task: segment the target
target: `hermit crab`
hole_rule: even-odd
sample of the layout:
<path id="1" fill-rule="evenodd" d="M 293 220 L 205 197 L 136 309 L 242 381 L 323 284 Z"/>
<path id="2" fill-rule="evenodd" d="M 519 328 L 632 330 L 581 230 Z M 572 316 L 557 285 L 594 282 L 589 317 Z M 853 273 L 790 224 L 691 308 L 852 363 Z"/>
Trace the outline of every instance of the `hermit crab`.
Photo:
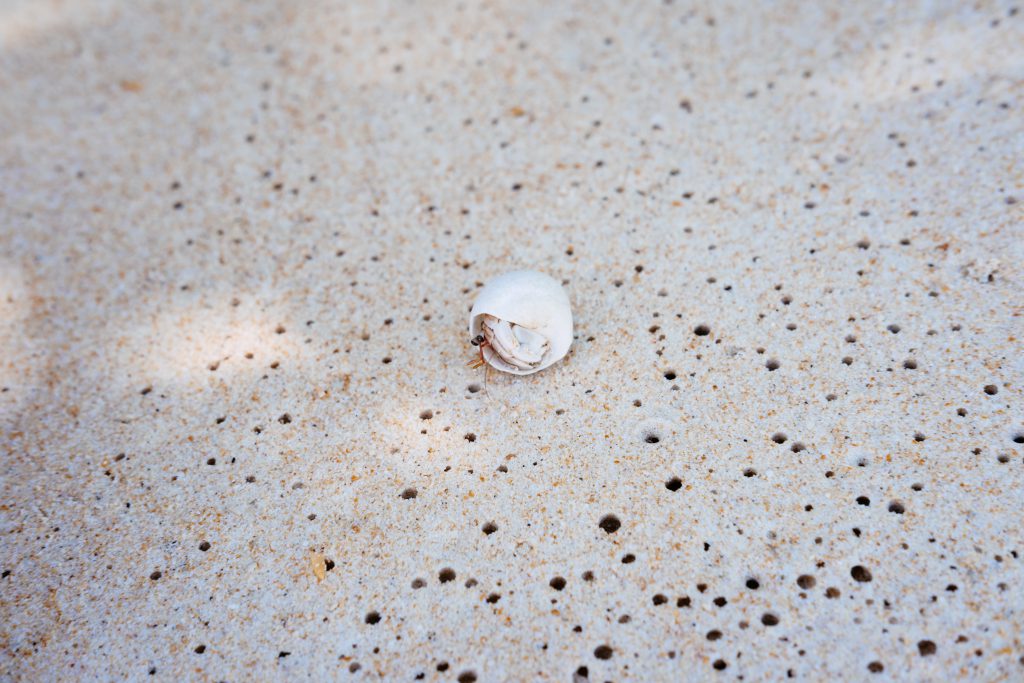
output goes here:
<path id="1" fill-rule="evenodd" d="M 468 363 L 470 367 L 476 368 L 488 365 L 504 372 L 519 375 L 531 374 L 547 367 L 564 357 L 570 348 L 573 337 L 572 315 L 569 300 L 559 282 L 547 275 L 533 271 L 513 271 L 500 276 L 488 282 L 479 293 L 471 311 L 469 325 L 471 344 L 479 350 L 479 356 Z"/>

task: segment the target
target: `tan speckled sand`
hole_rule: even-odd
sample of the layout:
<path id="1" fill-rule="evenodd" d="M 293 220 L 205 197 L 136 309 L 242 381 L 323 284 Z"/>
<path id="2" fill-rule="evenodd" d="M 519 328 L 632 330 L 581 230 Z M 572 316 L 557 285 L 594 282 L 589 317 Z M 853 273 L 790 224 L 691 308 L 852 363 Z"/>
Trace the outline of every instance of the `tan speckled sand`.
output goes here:
<path id="1" fill-rule="evenodd" d="M 1013 2 L 794 3 L 594 2 L 199 2 L 2 0 L 0 25 L 0 679 L 13 680 L 641 681 L 1024 680 L 1024 664 L 1024 17 Z M 467 312 L 482 282 L 513 268 L 539 269 L 566 283 L 578 337 L 564 361 L 528 378 L 467 370 Z"/>

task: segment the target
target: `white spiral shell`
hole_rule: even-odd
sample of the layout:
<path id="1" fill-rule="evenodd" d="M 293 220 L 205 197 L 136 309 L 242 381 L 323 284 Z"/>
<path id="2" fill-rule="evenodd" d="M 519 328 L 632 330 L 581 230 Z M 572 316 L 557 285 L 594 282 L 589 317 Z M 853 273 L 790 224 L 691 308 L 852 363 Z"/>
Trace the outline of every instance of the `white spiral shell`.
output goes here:
<path id="1" fill-rule="evenodd" d="M 533 271 L 512 271 L 489 281 L 477 296 L 470 315 L 469 328 L 471 339 L 483 334 L 485 340 L 481 352 L 485 361 L 496 369 L 516 375 L 527 375 L 546 368 L 564 357 L 570 348 L 573 337 L 572 313 L 568 297 L 559 282 L 547 275 Z"/>

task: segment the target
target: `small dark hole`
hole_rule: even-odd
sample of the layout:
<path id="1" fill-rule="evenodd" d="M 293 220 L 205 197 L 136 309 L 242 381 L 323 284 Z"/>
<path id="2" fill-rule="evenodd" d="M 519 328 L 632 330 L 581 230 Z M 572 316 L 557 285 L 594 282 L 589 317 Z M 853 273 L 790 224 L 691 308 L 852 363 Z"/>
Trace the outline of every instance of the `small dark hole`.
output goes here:
<path id="1" fill-rule="evenodd" d="M 904 361 L 903 366 L 906 369 L 911 369 L 909 370 L 917 369 L 917 363 L 913 359 L 909 359 Z"/>
<path id="2" fill-rule="evenodd" d="M 613 651 L 611 647 L 607 645 L 601 645 L 594 649 L 594 656 L 598 659 L 603 660 L 607 660 L 612 657 Z"/>
<path id="3" fill-rule="evenodd" d="M 770 359 L 765 363 L 765 367 L 770 371 L 774 371 L 780 367 L 780 363 L 775 359 Z"/>
<path id="4" fill-rule="evenodd" d="M 198 654 L 202 654 L 204 653 L 206 649 L 206 645 L 198 645 L 194 650 L 194 652 Z"/>
<path id="5" fill-rule="evenodd" d="M 856 501 L 859 505 L 866 506 L 870 506 L 870 499 L 865 496 L 857 496 Z"/>
<path id="6" fill-rule="evenodd" d="M 797 585 L 801 588 L 807 590 L 814 588 L 816 584 L 816 578 L 810 575 L 805 574 L 798 576 L 796 581 Z"/>
<path id="7" fill-rule="evenodd" d="M 439 573 L 439 581 L 442 583 L 447 583 L 455 580 L 456 574 L 454 570 L 450 568 L 443 568 Z"/>
<path id="8" fill-rule="evenodd" d="M 759 589 L 760 585 L 758 581 L 754 578 L 749 578 L 746 582 L 746 587 L 751 590 L 755 590 Z"/>
<path id="9" fill-rule="evenodd" d="M 681 479 L 677 477 L 673 477 L 666 482 L 665 485 L 666 488 L 671 491 L 677 491 L 682 487 L 682 483 Z"/>
<path id="10" fill-rule="evenodd" d="M 721 631 L 713 629 L 707 632 L 706 637 L 709 641 L 716 641 L 722 637 Z"/>
<path id="11" fill-rule="evenodd" d="M 769 612 L 762 615 L 761 620 L 762 624 L 769 627 L 777 625 L 779 622 L 779 618 L 774 614 Z"/>
<path id="12" fill-rule="evenodd" d="M 904 505 L 897 501 L 891 501 L 888 507 L 888 511 L 897 514 L 903 514 L 905 511 Z"/>
<path id="13" fill-rule="evenodd" d="M 492 522 L 488 522 L 483 525 L 482 530 L 485 535 L 490 535 L 494 533 L 497 529 L 496 524 Z"/>
<path id="14" fill-rule="evenodd" d="M 921 640 L 918 644 L 918 649 L 921 656 L 930 656 L 935 654 L 937 650 L 937 646 L 933 641 L 927 640 Z"/>
<path id="15" fill-rule="evenodd" d="M 562 591 L 566 585 L 566 580 L 560 576 L 556 576 L 550 580 L 549 585 L 552 588 L 558 591 Z"/>
<path id="16" fill-rule="evenodd" d="M 204 541 L 199 544 L 199 549 L 200 551 L 205 552 L 209 550 L 211 546 L 209 542 L 205 541 Z"/>
<path id="17" fill-rule="evenodd" d="M 620 520 L 614 515 L 604 515 L 599 522 L 599 527 L 609 534 L 615 533 L 621 526 Z"/>
<path id="18" fill-rule="evenodd" d="M 464 671 L 459 675 L 457 679 L 458 683 L 475 683 L 477 680 L 477 676 L 474 671 L 468 670 L 469 671 Z"/>
<path id="19" fill-rule="evenodd" d="M 884 669 L 884 665 L 880 662 L 874 661 L 870 663 L 869 662 L 868 667 L 869 672 L 874 673 L 881 673 Z"/>
<path id="20" fill-rule="evenodd" d="M 655 594 L 652 598 L 653 605 L 658 606 L 662 605 L 666 603 L 668 599 L 665 595 L 658 593 L 660 594 Z"/>
<path id="21" fill-rule="evenodd" d="M 402 492 L 401 497 L 403 499 L 415 499 L 418 494 L 417 490 L 414 488 L 407 488 Z"/>
<path id="22" fill-rule="evenodd" d="M 778 432 L 773 434 L 771 438 L 777 444 L 781 444 L 787 441 L 787 437 L 784 433 Z"/>
<path id="23" fill-rule="evenodd" d="M 996 395 L 998 392 L 998 386 L 991 384 L 985 385 L 984 389 L 984 393 L 988 395 Z"/>
<path id="24" fill-rule="evenodd" d="M 675 372 L 671 370 L 669 370 L 664 373 L 664 377 L 665 379 L 670 381 L 675 380 L 677 376 Z"/>
<path id="25" fill-rule="evenodd" d="M 163 574 L 159 571 L 155 571 L 150 574 L 150 579 L 155 581 L 160 579 L 162 575 Z"/>
<path id="26" fill-rule="evenodd" d="M 717 659 L 713 664 L 713 668 L 719 671 L 721 671 L 727 668 L 727 663 L 721 659 Z"/>
<path id="27" fill-rule="evenodd" d="M 856 565 L 851 570 L 851 575 L 854 580 L 858 582 L 870 582 L 872 579 L 872 574 L 868 569 L 860 565 Z"/>
<path id="28" fill-rule="evenodd" d="M 372 625 L 379 623 L 381 619 L 381 617 L 379 613 L 375 611 L 371 611 L 366 614 L 365 619 L 365 623 Z"/>
<path id="29" fill-rule="evenodd" d="M 694 328 L 694 334 L 698 336 L 706 336 L 711 332 L 708 326 L 702 324 Z"/>

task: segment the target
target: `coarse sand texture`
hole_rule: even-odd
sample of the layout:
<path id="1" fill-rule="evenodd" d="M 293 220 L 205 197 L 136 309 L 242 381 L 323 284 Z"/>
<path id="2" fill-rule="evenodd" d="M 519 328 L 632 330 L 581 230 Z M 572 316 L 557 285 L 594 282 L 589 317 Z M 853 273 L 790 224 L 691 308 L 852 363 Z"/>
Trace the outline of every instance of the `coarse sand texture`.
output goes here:
<path id="1" fill-rule="evenodd" d="M 1024 681 L 1024 1 L 924 0 L 892 2 L 509 0 L 0 0 L 0 680 L 600 682 L 708 681 Z M 519 376 L 482 366 L 468 328 L 472 304 L 496 276 L 521 269 L 550 275 L 572 305 L 568 353 L 539 371 Z M 528 371 L 553 344 L 494 322 L 493 335 L 518 333 Z"/>

